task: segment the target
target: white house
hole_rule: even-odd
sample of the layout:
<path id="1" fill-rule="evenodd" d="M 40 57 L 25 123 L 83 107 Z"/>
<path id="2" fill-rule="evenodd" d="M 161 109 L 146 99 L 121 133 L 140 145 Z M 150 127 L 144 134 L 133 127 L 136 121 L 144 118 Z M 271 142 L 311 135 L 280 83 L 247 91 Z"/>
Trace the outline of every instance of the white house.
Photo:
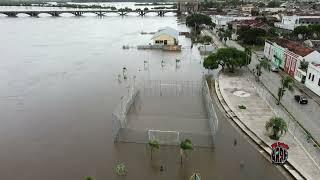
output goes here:
<path id="1" fill-rule="evenodd" d="M 319 62 L 318 64 L 314 62 L 308 65 L 307 76 L 305 83 L 306 86 L 315 93 L 320 96 L 320 66 Z"/>
<path id="2" fill-rule="evenodd" d="M 313 61 L 313 63 L 320 63 L 320 53 L 317 51 L 313 51 L 313 52 L 309 54 L 304 57 L 301 57 L 296 63 L 296 71 L 294 75 L 294 78 L 300 82 L 305 83 L 306 81 L 307 74 L 307 70 L 303 69 L 300 68 L 301 61 L 303 61 L 303 60 L 309 63 L 310 65 Z"/>
<path id="3" fill-rule="evenodd" d="M 227 24 L 227 23 L 235 20 L 252 20 L 256 18 L 254 17 L 246 17 L 242 16 L 244 17 L 236 16 L 225 16 L 219 15 L 216 15 L 212 16 L 212 22 L 216 24 L 219 27 L 228 25 Z"/>
<path id="4" fill-rule="evenodd" d="M 164 27 L 166 28 L 161 29 L 153 35 L 152 39 L 154 44 L 157 45 L 178 45 L 178 39 L 179 33 L 178 31 L 174 29 L 169 27 Z"/>
<path id="5" fill-rule="evenodd" d="M 294 30 L 294 28 L 299 26 L 304 25 L 320 24 L 320 16 L 299 16 L 293 15 L 295 16 L 284 16 L 282 17 L 282 21 L 278 23 L 274 23 L 275 27 L 276 27 L 289 30 Z"/>

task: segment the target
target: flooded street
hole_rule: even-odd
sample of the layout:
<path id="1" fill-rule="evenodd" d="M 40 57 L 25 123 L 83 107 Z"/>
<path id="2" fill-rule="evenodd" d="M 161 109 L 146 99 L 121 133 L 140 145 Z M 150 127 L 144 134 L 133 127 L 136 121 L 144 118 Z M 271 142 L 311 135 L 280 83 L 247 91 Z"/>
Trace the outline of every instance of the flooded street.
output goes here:
<path id="1" fill-rule="evenodd" d="M 136 17 L 130 16 L 116 17 L 54 17 L 38 18 L 24 17 L 14 18 L 0 17 L 0 24 L 0 78 L 0 172 L 2 179 L 19 180 L 27 180 L 82 179 L 86 176 L 90 175 L 97 179 L 186 179 L 193 172 L 199 172 L 204 179 L 260 179 L 281 180 L 285 177 L 257 151 L 220 115 L 220 128 L 215 149 L 195 149 L 181 169 L 179 159 L 179 149 L 175 147 L 163 147 L 159 152 L 155 153 L 155 160 L 151 163 L 148 149 L 145 145 L 129 143 L 114 144 L 112 137 L 112 113 L 121 98 L 127 91 L 127 86 L 132 83 L 134 75 L 138 82 L 147 79 L 160 80 L 200 80 L 203 73 L 208 71 L 202 69 L 201 58 L 196 48 L 190 49 L 191 41 L 183 36 L 178 36 L 183 49 L 181 53 L 152 50 L 122 49 L 123 45 L 133 46 L 150 43 L 151 35 L 141 35 L 140 32 L 154 32 L 163 27 L 169 26 L 180 31 L 189 31 L 185 25 L 177 22 L 177 17 L 160 17 L 156 16 Z M 117 162 L 125 162 L 129 175 L 125 178 L 117 178 L 113 169 Z M 127 68 L 128 80 L 118 79 L 118 75 L 122 73 L 123 66 Z M 158 169 L 160 163 L 165 165 L 165 171 L 160 173 Z M 234 138 L 238 138 L 238 146 L 233 146 Z M 182 59 L 178 66 L 176 59 Z M 240 162 L 246 164 L 241 169 Z"/>

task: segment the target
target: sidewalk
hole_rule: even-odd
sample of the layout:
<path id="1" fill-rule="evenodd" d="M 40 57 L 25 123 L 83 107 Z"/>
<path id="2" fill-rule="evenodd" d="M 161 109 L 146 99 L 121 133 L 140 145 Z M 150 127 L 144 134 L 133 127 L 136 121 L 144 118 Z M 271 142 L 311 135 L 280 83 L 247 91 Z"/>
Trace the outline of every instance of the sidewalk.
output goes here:
<path id="1" fill-rule="evenodd" d="M 212 37 L 212 41 L 216 48 L 222 48 L 226 47 L 219 39 L 217 36 L 208 30 L 204 29 L 203 31 L 202 29 L 202 33 L 205 35 L 211 36 Z"/>
<path id="2" fill-rule="evenodd" d="M 320 96 L 315 96 L 313 92 L 307 93 L 306 87 L 301 87 L 297 84 L 294 92 L 287 91 L 285 95 L 282 100 L 283 105 L 294 118 L 296 120 L 308 131 L 312 134 L 313 138 L 320 144 L 320 105 L 317 103 L 316 98 L 320 100 Z M 277 96 L 277 92 L 280 84 L 281 77 L 278 73 L 266 72 L 262 69 L 263 73 L 260 78 L 262 83 L 267 87 L 269 91 L 273 93 L 274 96 Z M 309 99 L 309 103 L 307 105 L 303 106 L 295 102 L 294 97 L 295 94 L 301 94 L 298 89 L 303 89 L 304 93 L 308 94 L 309 97 L 313 97 L 313 99 Z M 235 41 L 229 39 L 226 44 L 229 47 L 233 47 L 239 50 L 244 50 L 244 48 Z M 251 64 L 248 67 L 251 69 L 255 69 L 255 65 L 259 62 L 258 60 L 257 53 L 253 51 Z M 210 34 L 217 45 L 219 43 L 215 41 L 218 41 L 221 43 L 214 33 L 210 32 L 207 30 L 209 36 Z"/>
<path id="3" fill-rule="evenodd" d="M 241 71 L 236 74 L 221 74 L 218 79 L 218 86 L 221 93 L 223 99 L 227 105 L 230 109 L 241 122 L 245 124 L 253 133 L 259 137 L 262 141 L 270 146 L 274 141 L 269 138 L 265 129 L 265 123 L 272 117 L 276 116 L 275 111 L 282 111 L 278 109 L 273 109 L 280 107 L 275 105 L 275 100 L 272 105 L 271 102 L 267 102 L 262 98 L 258 92 L 261 87 L 252 79 L 252 75 L 248 72 Z M 294 166 L 306 179 L 312 179 L 316 180 L 320 179 L 320 168 L 306 151 L 290 132 L 289 132 L 280 139 L 280 140 L 288 144 L 290 148 L 288 151 L 289 153 L 289 157 L 288 162 Z M 240 92 L 243 91 L 243 93 L 250 96 L 244 97 L 237 96 L 235 92 Z M 248 108 L 245 110 L 238 109 L 238 105 L 244 105 Z"/>
<path id="4" fill-rule="evenodd" d="M 305 95 L 309 96 L 309 98 L 310 98 L 314 101 L 320 106 L 320 96 L 316 94 L 300 82 L 299 83 L 296 79 L 295 81 L 295 87 L 302 91 Z M 282 71 L 281 71 L 278 73 L 282 76 L 286 75 L 286 73 Z"/>
<path id="5" fill-rule="evenodd" d="M 319 143 L 320 141 L 320 106 L 313 99 L 309 99 L 308 105 L 302 105 L 297 103 L 294 99 L 294 95 L 302 93 L 295 87 L 293 92 L 287 91 L 282 99 L 281 103 L 294 118 L 296 120 L 307 130 L 311 133 L 315 140 Z M 275 96 L 277 96 L 278 89 L 280 85 L 281 77 L 278 73 L 268 72 L 262 70 L 262 75 L 260 76 L 260 80 L 268 89 Z M 258 59 L 253 54 L 251 63 L 248 67 L 253 70 L 258 62 L 259 63 Z"/>

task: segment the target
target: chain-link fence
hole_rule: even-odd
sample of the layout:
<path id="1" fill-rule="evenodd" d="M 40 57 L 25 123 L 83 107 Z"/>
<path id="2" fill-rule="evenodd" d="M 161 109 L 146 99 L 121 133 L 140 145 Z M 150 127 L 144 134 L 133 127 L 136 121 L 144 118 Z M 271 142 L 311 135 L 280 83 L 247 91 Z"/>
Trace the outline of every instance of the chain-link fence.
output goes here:
<path id="1" fill-rule="evenodd" d="M 290 135 L 300 143 L 302 147 L 306 150 L 315 162 L 319 165 L 320 165 L 320 147 L 314 142 L 309 133 L 305 131 L 297 121 L 293 118 L 291 116 L 281 105 L 277 105 L 277 101 L 266 88 L 261 84 L 255 81 L 258 80 L 251 73 L 250 75 L 251 78 L 249 80 L 258 93 L 260 97 L 264 99 L 274 112 L 276 116 L 283 118 L 287 123 L 288 127 L 289 135 Z"/>
<path id="2" fill-rule="evenodd" d="M 126 96 L 122 96 L 119 104 L 114 111 L 112 115 L 113 125 L 113 133 L 112 131 L 113 138 L 115 142 L 118 141 L 119 133 L 120 129 L 126 128 L 127 126 L 127 114 L 137 95 L 139 91 L 137 90 L 136 90 L 135 86 L 131 86 L 128 90 L 128 95 Z"/>
<path id="3" fill-rule="evenodd" d="M 128 97 L 122 97 L 119 105 L 113 114 L 113 120 L 114 124 L 113 131 L 113 135 L 115 142 L 149 143 L 149 140 L 156 139 L 162 144 L 169 145 L 179 145 L 180 142 L 185 139 L 190 139 L 193 143 L 194 146 L 203 147 L 212 147 L 217 129 L 218 121 L 212 102 L 208 85 L 204 77 L 202 81 L 187 81 L 149 80 L 139 84 L 139 91 L 132 88 L 128 94 Z M 167 122 L 167 118 L 174 123 L 178 130 L 171 131 L 163 127 L 160 130 L 155 127 L 151 130 L 138 122 L 133 122 L 136 121 L 147 120 L 148 122 L 157 121 L 155 125 L 162 121 Z M 203 131 L 195 130 L 195 127 L 190 127 L 191 132 L 187 129 L 183 129 L 185 123 L 195 123 L 199 124 L 200 122 L 205 128 Z M 147 108 L 147 113 L 145 110 L 141 115 L 133 109 L 129 110 L 132 104 L 132 107 L 138 106 L 138 110 L 142 104 L 142 106 L 152 106 Z M 168 107 L 159 106 L 159 102 L 162 106 L 163 101 L 168 102 L 174 102 L 173 108 L 169 112 L 165 111 Z M 143 101 L 145 97 L 149 100 L 141 104 L 139 101 Z M 151 104 L 144 104 L 146 103 L 150 103 L 150 96 L 152 100 Z M 135 98 L 139 92 L 139 98 Z M 127 120 L 129 117 L 129 126 Z M 202 127 L 200 124 L 197 128 Z M 131 117 L 131 112 L 134 113 Z M 172 128 L 169 124 L 169 129 Z M 144 117 L 146 113 L 147 118 Z M 208 124 L 206 119 L 208 119 Z M 180 125 L 179 123 L 184 123 Z"/>
<path id="4" fill-rule="evenodd" d="M 165 80 L 147 80 L 143 82 L 142 86 L 143 86 L 140 91 L 142 96 L 197 96 L 201 95 L 201 82 L 197 81 L 185 81 Z"/>
<path id="5" fill-rule="evenodd" d="M 213 142 L 213 144 L 215 140 L 215 136 L 218 129 L 218 120 L 215 109 L 214 110 L 212 99 L 210 94 L 210 90 L 208 86 L 208 84 L 205 77 L 203 77 L 202 88 L 202 92 L 203 100 L 205 104 L 206 109 L 208 114 L 208 118 L 210 129 L 210 133 L 212 137 Z"/>

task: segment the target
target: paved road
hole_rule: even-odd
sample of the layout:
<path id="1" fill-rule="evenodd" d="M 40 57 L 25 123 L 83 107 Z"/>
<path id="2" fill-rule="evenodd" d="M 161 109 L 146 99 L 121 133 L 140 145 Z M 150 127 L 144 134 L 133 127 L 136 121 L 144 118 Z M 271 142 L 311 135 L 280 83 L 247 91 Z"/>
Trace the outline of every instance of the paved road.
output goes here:
<path id="1" fill-rule="evenodd" d="M 294 95 L 301 94 L 300 90 L 295 87 L 293 92 L 287 91 L 282 99 L 282 103 L 286 108 L 304 128 L 308 130 L 317 141 L 320 142 L 320 106 L 317 102 L 312 99 L 309 99 L 309 103 L 306 105 L 301 105 L 294 101 Z M 281 76 L 279 74 L 271 72 L 266 72 L 264 70 L 262 76 L 260 77 L 261 81 L 265 84 L 274 95 L 277 95 L 277 93 L 280 83 Z M 256 64 L 258 63 L 258 55 L 260 58 L 263 52 L 256 52 L 252 57 L 252 61 L 250 65 L 250 69 L 254 69 Z M 240 50 L 244 50 L 244 48 L 236 42 L 231 40 L 226 41 L 226 45 L 230 47 L 234 47 Z M 213 40 L 217 45 L 219 42 L 222 44 L 217 38 L 213 38 Z M 211 33 L 213 37 L 217 37 L 212 33 L 208 31 L 209 36 Z"/>
<path id="2" fill-rule="evenodd" d="M 309 103 L 306 105 L 301 105 L 297 103 L 294 99 L 294 95 L 302 93 L 296 88 L 295 87 L 293 92 L 287 91 L 286 92 L 282 100 L 282 103 L 287 109 L 295 118 L 298 122 L 302 124 L 312 135 L 319 143 L 320 141 L 320 106 L 316 102 L 311 99 L 309 99 Z M 276 73 L 263 71 L 263 73 L 261 77 L 260 78 L 261 82 L 266 85 L 273 94 L 276 95 L 279 87 L 280 83 L 281 76 L 280 75 Z M 258 56 L 253 55 L 252 57 L 252 61 L 249 69 L 253 69 L 258 62 L 257 57 Z"/>

